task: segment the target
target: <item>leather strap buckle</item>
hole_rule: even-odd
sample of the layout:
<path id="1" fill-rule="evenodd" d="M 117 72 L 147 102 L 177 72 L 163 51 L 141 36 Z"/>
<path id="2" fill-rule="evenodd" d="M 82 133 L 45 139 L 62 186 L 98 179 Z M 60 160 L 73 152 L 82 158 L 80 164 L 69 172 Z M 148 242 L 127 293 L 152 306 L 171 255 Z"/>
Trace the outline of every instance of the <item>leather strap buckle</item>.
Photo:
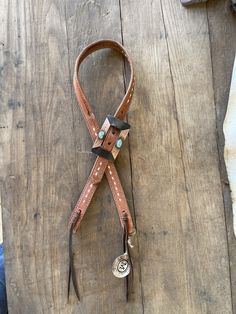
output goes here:
<path id="1" fill-rule="evenodd" d="M 130 126 L 128 123 L 121 120 L 111 115 L 107 115 L 107 116 L 100 130 L 97 135 L 97 137 L 93 145 L 92 150 L 93 153 L 106 159 L 111 161 L 115 160 L 129 132 Z"/>

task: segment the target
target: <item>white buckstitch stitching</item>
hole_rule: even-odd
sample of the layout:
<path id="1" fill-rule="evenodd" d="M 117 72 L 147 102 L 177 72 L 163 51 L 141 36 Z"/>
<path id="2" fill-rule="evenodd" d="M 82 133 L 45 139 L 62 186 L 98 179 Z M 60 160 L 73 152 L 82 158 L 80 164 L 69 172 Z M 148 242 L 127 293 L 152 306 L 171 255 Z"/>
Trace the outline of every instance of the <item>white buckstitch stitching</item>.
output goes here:
<path id="1" fill-rule="evenodd" d="M 117 184 L 113 176 L 111 177 L 115 186 L 115 190 L 118 191 L 118 189 L 116 185 L 117 185 Z M 117 196 L 119 197 L 120 195 L 120 193 L 116 192 Z M 109 172 L 112 176 L 112 171 L 111 170 Z M 110 169 L 110 166 L 108 164 L 108 169 Z M 121 202 L 121 198 L 119 198 L 119 201 Z"/>

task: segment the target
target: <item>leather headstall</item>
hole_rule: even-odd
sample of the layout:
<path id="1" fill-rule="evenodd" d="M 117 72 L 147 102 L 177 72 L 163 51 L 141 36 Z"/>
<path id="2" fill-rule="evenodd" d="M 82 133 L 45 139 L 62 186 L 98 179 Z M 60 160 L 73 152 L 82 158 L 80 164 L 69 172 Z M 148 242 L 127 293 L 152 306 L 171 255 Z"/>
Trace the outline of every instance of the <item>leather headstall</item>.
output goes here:
<path id="1" fill-rule="evenodd" d="M 68 293 L 69 298 L 71 278 L 76 295 L 79 301 L 79 293 L 74 266 L 72 248 L 72 234 L 78 230 L 84 215 L 100 182 L 105 174 L 111 190 L 117 209 L 120 221 L 123 231 L 123 243 L 124 253 L 117 257 L 112 266 L 112 270 L 114 275 L 119 278 L 126 278 L 126 285 L 127 289 L 126 294 L 127 300 L 129 295 L 129 290 L 130 284 L 128 278 L 129 274 L 132 278 L 133 267 L 130 255 L 131 238 L 135 233 L 135 228 L 122 186 L 115 166 L 114 161 L 121 149 L 130 129 L 130 125 L 125 121 L 125 117 L 130 105 L 134 90 L 134 85 L 135 81 L 133 68 L 131 60 L 127 52 L 122 45 L 115 41 L 111 40 L 100 40 L 89 45 L 81 52 L 76 61 L 73 82 L 75 91 L 80 108 L 93 141 L 92 152 L 97 156 L 93 167 L 87 181 L 77 202 L 70 216 L 68 225 L 70 230 L 69 241 L 69 264 Z M 108 114 L 102 126 L 99 126 L 91 107 L 83 92 L 79 78 L 79 69 L 82 62 L 87 56 L 96 51 L 104 48 L 109 48 L 115 50 L 125 58 L 130 69 L 130 81 L 124 97 L 114 115 Z"/>

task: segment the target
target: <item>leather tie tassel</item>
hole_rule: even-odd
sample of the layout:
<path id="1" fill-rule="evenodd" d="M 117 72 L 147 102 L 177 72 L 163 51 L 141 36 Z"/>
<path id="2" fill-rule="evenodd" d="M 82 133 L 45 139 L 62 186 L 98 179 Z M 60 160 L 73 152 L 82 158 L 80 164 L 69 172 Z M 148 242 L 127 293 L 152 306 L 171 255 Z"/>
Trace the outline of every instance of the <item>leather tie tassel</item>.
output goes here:
<path id="1" fill-rule="evenodd" d="M 69 235 L 69 267 L 68 284 L 67 297 L 67 301 L 69 301 L 70 290 L 70 286 L 71 278 L 73 283 L 75 293 L 77 297 L 78 301 L 80 301 L 80 298 L 77 284 L 75 271 L 74 268 L 73 254 L 72 249 L 72 238 L 73 228 L 70 228 Z M 77 220 L 79 218 L 80 214 L 80 212 L 78 212 Z"/>
<path id="2" fill-rule="evenodd" d="M 103 40 L 92 43 L 81 52 L 76 61 L 73 82 L 79 105 L 92 139 L 94 143 L 91 151 L 97 156 L 93 167 L 83 190 L 75 207 L 70 216 L 68 225 L 70 230 L 69 251 L 70 264 L 68 286 L 68 296 L 69 298 L 70 284 L 71 277 L 78 300 L 79 298 L 79 292 L 77 286 L 75 272 L 73 263 L 72 244 L 72 233 L 77 231 L 85 213 L 100 182 L 105 174 L 109 184 L 117 209 L 120 221 L 123 231 L 123 235 L 124 253 L 116 258 L 112 266 L 112 270 L 114 275 L 119 278 L 126 277 L 127 289 L 127 297 L 128 295 L 128 282 L 127 277 L 132 271 L 132 263 L 129 249 L 131 238 L 135 233 L 135 229 L 123 189 L 115 166 L 113 162 L 116 158 L 130 129 L 130 125 L 124 121 L 125 117 L 130 105 L 134 89 L 134 75 L 132 63 L 128 54 L 122 45 L 115 41 L 109 40 Z M 123 56 L 128 63 L 130 70 L 130 81 L 125 95 L 114 115 L 107 115 L 104 123 L 100 128 L 91 107 L 82 90 L 79 79 L 79 67 L 84 59 L 93 52 L 105 48 L 110 48 L 115 50 Z"/>

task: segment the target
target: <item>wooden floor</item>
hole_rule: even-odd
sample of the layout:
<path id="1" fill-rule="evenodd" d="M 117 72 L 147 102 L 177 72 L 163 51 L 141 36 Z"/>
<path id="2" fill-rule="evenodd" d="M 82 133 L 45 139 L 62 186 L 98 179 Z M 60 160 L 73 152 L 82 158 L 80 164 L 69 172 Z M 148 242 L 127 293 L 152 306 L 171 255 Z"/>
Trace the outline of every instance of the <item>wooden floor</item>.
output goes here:
<path id="1" fill-rule="evenodd" d="M 132 1 L 128 0 L 38 0 L 34 1 L 2 0 L 0 14 L 0 157 L 1 195 L 3 218 L 3 234 L 6 253 L 6 272 L 9 313 L 39 314 L 37 313 L 146 314 L 221 314 L 236 313 L 236 243 L 232 229 L 231 203 L 223 157 L 223 144 L 222 124 L 226 110 L 230 79 L 236 47 L 236 19 L 230 11 L 228 1 L 215 0 L 187 9 L 182 7 L 179 0 Z M 122 253 L 122 234 L 113 200 L 105 178 L 99 188 L 74 241 L 75 261 L 82 301 L 78 305 L 72 289 L 71 299 L 67 304 L 68 244 L 67 219 L 82 190 L 94 160 L 90 151 L 92 143 L 76 101 L 72 85 L 74 62 L 80 50 L 92 41 L 104 38 L 119 40 L 128 49 L 134 62 L 137 84 L 128 120 L 132 127 L 128 142 L 117 160 L 117 166 L 137 227 L 137 243 L 132 252 L 135 268 L 133 293 L 130 303 L 125 302 L 124 281 L 114 278 L 111 272 L 111 264 L 115 257 Z M 108 50 L 94 55 L 84 63 L 81 75 L 86 93 L 100 123 L 108 113 L 114 113 L 124 93 L 124 66 L 118 55 Z"/>

